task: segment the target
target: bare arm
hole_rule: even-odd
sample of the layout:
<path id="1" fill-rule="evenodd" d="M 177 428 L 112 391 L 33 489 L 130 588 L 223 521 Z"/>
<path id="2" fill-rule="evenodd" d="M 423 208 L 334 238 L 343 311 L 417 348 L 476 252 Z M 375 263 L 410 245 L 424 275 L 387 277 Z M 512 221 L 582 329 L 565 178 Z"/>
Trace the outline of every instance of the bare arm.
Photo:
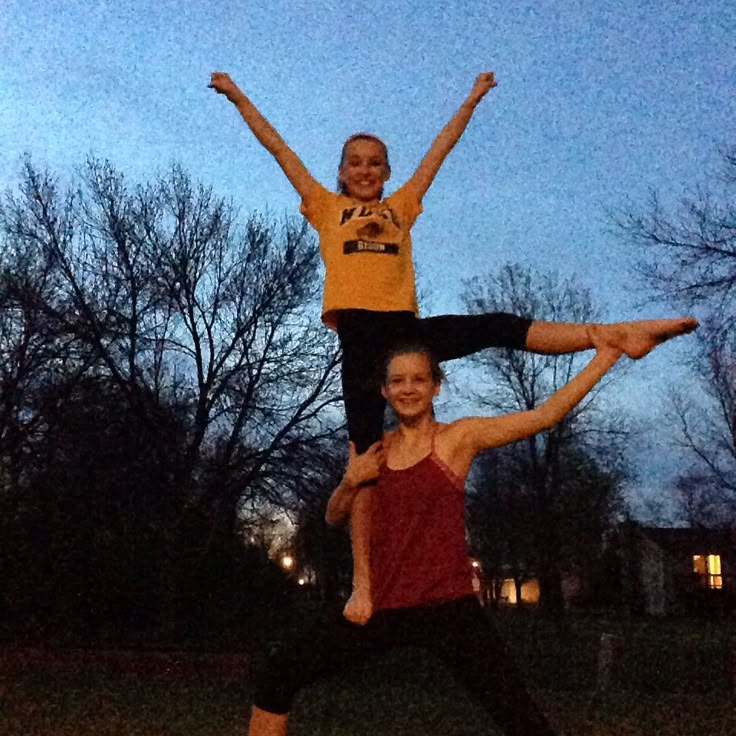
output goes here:
<path id="1" fill-rule="evenodd" d="M 325 517 L 327 523 L 334 526 L 342 525 L 351 514 L 353 503 L 362 485 L 378 476 L 380 466 L 383 460 L 383 447 L 381 442 L 374 443 L 362 454 L 357 454 L 354 444 L 350 441 L 348 466 L 340 483 L 334 490 L 328 502 Z"/>
<path id="2" fill-rule="evenodd" d="M 335 525 L 342 524 L 349 516 L 351 524 L 351 536 L 353 560 L 353 578 L 352 593 L 344 609 L 344 616 L 353 623 L 364 624 L 370 619 L 372 611 L 370 584 L 370 543 L 371 498 L 370 487 L 365 484 L 377 477 L 384 458 L 383 446 L 381 442 L 374 443 L 368 450 L 360 455 L 356 453 L 354 443 L 350 443 L 348 465 L 342 480 L 333 493 L 328 503 L 325 517 L 328 524 Z"/>
<path id="3" fill-rule="evenodd" d="M 221 72 L 213 72 L 209 86 L 219 94 L 225 95 L 229 101 L 233 103 L 259 142 L 273 155 L 292 185 L 301 196 L 305 197 L 315 183 L 314 179 L 297 155 L 292 151 L 279 134 L 235 83 L 228 74 Z"/>
<path id="4" fill-rule="evenodd" d="M 370 573 L 370 552 L 371 506 L 373 499 L 369 488 L 364 488 L 356 496 L 353 504 L 350 523 L 353 564 L 352 593 L 344 609 L 344 616 L 354 623 L 363 625 L 369 620 L 372 614 L 371 580 Z"/>
<path id="5" fill-rule="evenodd" d="M 447 124 L 438 135 L 427 153 L 422 160 L 410 181 L 417 192 L 421 200 L 428 189 L 442 164 L 447 156 L 459 139 L 467 126 L 479 102 L 491 88 L 495 87 L 496 83 L 492 72 L 484 72 L 478 76 L 470 94 Z"/>
<path id="6" fill-rule="evenodd" d="M 453 423 L 449 430 L 449 445 L 452 469 L 466 470 L 477 453 L 483 450 L 501 446 L 522 439 L 551 428 L 561 421 L 590 391 L 602 377 L 617 361 L 622 353 L 620 349 L 607 344 L 599 344 L 596 354 L 584 369 L 538 407 L 532 410 L 490 418 L 470 418 Z"/>
<path id="7" fill-rule="evenodd" d="M 325 516 L 325 521 L 332 526 L 340 526 L 346 522 L 349 517 L 355 497 L 358 491 L 358 486 L 351 485 L 343 479 L 339 485 L 334 489 L 327 506 Z"/>

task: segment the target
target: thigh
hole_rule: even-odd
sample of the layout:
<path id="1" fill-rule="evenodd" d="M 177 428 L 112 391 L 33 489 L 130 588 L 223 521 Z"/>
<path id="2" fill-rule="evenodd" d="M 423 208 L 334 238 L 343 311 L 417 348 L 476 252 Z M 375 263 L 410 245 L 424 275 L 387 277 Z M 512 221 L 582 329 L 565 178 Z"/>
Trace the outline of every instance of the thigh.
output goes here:
<path id="1" fill-rule="evenodd" d="M 526 335 L 532 321 L 511 314 L 503 313 L 488 313 L 465 315 L 443 315 L 418 320 L 419 339 L 430 348 L 439 361 L 461 358 L 491 347 L 503 347 L 517 349 L 525 349 Z"/>
<path id="2" fill-rule="evenodd" d="M 394 346 L 412 335 L 416 319 L 411 313 L 387 313 L 352 310 L 338 315 L 338 332 L 342 353 L 341 377 L 349 437 L 354 442 L 359 453 L 363 452 L 372 444 L 382 438 L 386 402 L 380 390 L 386 360 L 390 351 Z"/>
<path id="3" fill-rule="evenodd" d="M 343 398 L 349 438 L 354 442 L 358 454 L 365 452 L 374 443 L 380 440 L 383 435 L 385 408 L 386 402 L 380 391 L 371 383 L 363 383 L 359 380 L 353 380 L 344 370 L 342 377 Z"/>

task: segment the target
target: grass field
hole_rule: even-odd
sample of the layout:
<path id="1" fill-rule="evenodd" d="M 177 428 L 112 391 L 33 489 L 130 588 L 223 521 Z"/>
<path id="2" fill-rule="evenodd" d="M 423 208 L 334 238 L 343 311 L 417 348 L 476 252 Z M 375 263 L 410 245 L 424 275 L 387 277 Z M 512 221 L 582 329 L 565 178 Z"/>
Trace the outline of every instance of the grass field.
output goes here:
<path id="1" fill-rule="evenodd" d="M 562 732 L 571 736 L 728 736 L 736 733 L 736 704 L 727 648 L 731 637 L 728 625 L 676 624 L 643 624 L 625 632 L 615 625 L 588 620 L 576 622 L 569 636 L 562 640 L 536 620 L 517 616 L 500 622 L 528 674 L 541 704 Z M 247 657 L 229 656 L 24 652 L 0 656 L 0 736 L 244 736 L 250 699 Z M 300 697 L 292 714 L 291 736 L 471 736 L 491 736 L 496 733 L 481 710 L 469 702 L 447 672 L 420 652 L 400 651 L 374 661 L 364 672 L 349 674 L 308 689 Z M 601 629 L 621 636 L 610 691 L 595 693 L 595 665 Z"/>

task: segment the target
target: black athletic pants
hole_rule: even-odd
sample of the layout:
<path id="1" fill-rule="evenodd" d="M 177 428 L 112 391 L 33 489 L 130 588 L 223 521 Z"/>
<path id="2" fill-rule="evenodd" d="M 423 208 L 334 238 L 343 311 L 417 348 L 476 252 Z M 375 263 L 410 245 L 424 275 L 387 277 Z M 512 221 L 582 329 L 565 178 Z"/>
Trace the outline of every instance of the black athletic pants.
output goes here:
<path id="1" fill-rule="evenodd" d="M 453 671 L 475 701 L 487 711 L 497 726 L 508 736 L 548 736 L 555 734 L 545 716 L 533 700 L 495 629 L 474 596 L 434 605 L 376 612 L 365 626 L 350 623 L 340 613 L 332 616 L 271 657 L 258 681 L 254 702 L 259 709 L 278 714 L 288 713 L 299 690 L 315 681 L 361 665 L 371 656 L 397 646 L 418 646 L 433 652 Z"/>

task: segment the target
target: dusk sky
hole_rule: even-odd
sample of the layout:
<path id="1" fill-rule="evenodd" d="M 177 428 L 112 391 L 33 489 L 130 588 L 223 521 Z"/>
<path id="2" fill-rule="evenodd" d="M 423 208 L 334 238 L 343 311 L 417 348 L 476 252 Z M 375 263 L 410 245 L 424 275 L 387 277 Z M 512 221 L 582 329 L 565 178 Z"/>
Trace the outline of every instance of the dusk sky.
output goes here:
<path id="1" fill-rule="evenodd" d="M 650 187 L 671 204 L 716 166 L 718 146 L 736 142 L 736 3 L 724 0 L 697 3 L 674 0 L 599 2 L 401 1 L 343 2 L 284 0 L 200 3 L 87 0 L 5 0 L 0 6 L 0 186 L 14 187 L 23 153 L 65 178 L 91 153 L 108 159 L 134 183 L 179 162 L 197 179 L 232 199 L 244 213 L 269 210 L 275 217 L 298 213 L 298 199 L 273 159 L 257 143 L 233 107 L 207 87 L 211 70 L 228 71 L 322 183 L 333 187 L 341 143 L 352 132 L 369 129 L 389 143 L 394 188 L 404 182 L 470 89 L 479 71 L 494 70 L 499 84 L 483 102 L 425 198 L 425 211 L 413 230 L 420 290 L 428 295 L 424 314 L 464 310 L 458 295 L 464 278 L 493 271 L 506 260 L 557 271 L 594 290 L 608 319 L 627 319 L 673 313 L 656 305 L 641 306 L 648 296 L 632 288 L 632 250 L 606 229 L 606 210 L 623 206 L 643 207 Z M 684 340 L 633 366 L 624 385 L 630 397 L 646 397 L 648 411 L 680 351 L 693 344 Z M 665 440 L 664 431 L 652 433 L 645 446 L 656 451 Z"/>

